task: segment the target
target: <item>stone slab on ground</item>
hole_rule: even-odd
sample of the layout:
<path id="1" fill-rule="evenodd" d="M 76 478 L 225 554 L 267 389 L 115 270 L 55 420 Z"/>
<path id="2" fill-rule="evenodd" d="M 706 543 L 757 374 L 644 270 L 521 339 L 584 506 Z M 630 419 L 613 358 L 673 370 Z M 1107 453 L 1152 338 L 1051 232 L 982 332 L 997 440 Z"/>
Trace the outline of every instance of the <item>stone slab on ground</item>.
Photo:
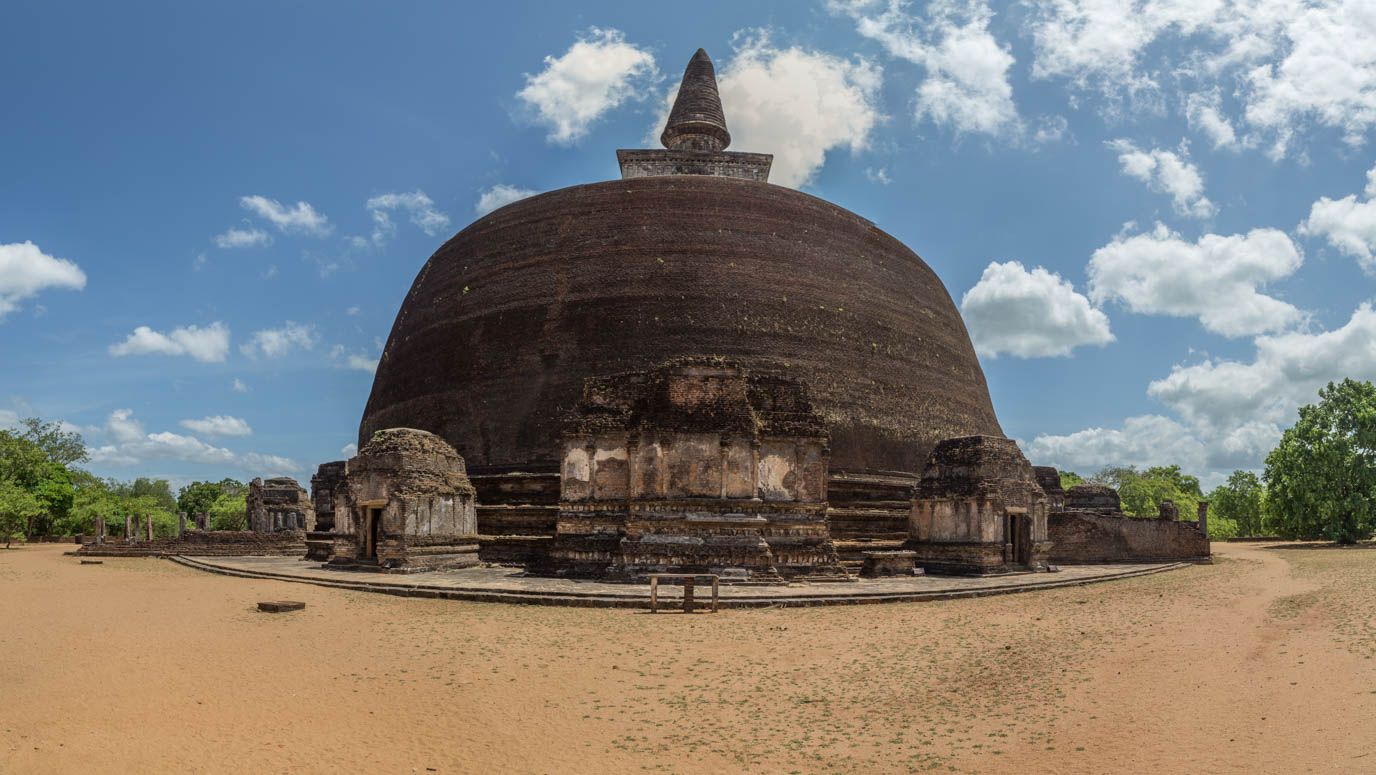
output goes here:
<path id="1" fill-rule="evenodd" d="M 649 606 L 649 584 L 627 584 L 525 576 L 523 572 L 508 568 L 470 568 L 441 571 L 396 578 L 322 568 L 295 558 L 259 556 L 225 557 L 175 557 L 168 558 L 189 567 L 232 576 L 272 579 L 411 597 L 583 607 L 613 607 L 643 609 Z M 1146 575 L 1190 566 L 1190 562 L 1110 565 L 1064 566 L 1058 574 L 1027 573 L 988 577 L 953 577 L 923 576 L 862 579 L 849 585 L 796 583 L 776 586 L 721 587 L 721 608 L 746 608 L 868 604 L 888 602 L 916 602 L 996 595 L 1072 586 Z M 660 588 L 666 605 L 673 605 L 675 587 Z"/>
<path id="2" fill-rule="evenodd" d="M 298 601 L 262 601 L 258 603 L 258 610 L 265 612 L 278 613 L 300 610 L 305 609 L 306 603 Z"/>

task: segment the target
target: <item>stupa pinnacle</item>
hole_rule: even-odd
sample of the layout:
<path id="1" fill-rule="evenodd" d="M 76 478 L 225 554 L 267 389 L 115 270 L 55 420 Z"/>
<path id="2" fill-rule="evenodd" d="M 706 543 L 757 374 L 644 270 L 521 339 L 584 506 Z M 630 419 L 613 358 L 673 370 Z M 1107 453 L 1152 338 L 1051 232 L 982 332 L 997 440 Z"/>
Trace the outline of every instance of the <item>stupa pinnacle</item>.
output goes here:
<path id="1" fill-rule="evenodd" d="M 773 158 L 771 154 L 729 152 L 725 150 L 731 142 L 717 86 L 714 68 L 706 51 L 699 48 L 687 65 L 679 90 L 660 138 L 665 149 L 618 150 L 617 155 L 623 179 L 660 176 L 693 175 L 739 178 L 767 183 Z"/>
<path id="2" fill-rule="evenodd" d="M 665 148 L 676 150 L 719 152 L 729 146 L 731 138 L 727 129 L 718 91 L 713 64 L 704 49 L 699 48 L 688 64 L 672 109 L 660 139 Z"/>

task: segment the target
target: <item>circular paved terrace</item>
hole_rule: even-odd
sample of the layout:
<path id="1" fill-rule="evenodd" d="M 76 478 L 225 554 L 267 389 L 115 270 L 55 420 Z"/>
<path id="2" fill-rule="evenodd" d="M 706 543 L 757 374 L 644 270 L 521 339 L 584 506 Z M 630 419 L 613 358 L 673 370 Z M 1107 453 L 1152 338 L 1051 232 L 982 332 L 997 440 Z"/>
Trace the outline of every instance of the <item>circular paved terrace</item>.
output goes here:
<path id="1" fill-rule="evenodd" d="M 404 596 L 488 602 L 594 607 L 649 608 L 649 585 L 609 583 L 528 576 L 515 568 L 483 567 L 401 575 L 325 569 L 316 562 L 290 557 L 174 557 L 169 559 L 192 568 L 234 576 L 264 578 Z M 1026 592 L 1135 577 L 1186 567 L 1191 563 L 1171 562 L 1062 567 L 1057 573 L 1026 573 L 980 578 L 922 576 L 907 578 L 862 579 L 848 583 L 795 583 L 785 586 L 720 586 L 721 608 L 740 608 L 914 602 Z M 668 610 L 680 604 L 682 588 L 661 583 L 659 590 L 660 606 Z M 699 606 L 710 601 L 710 587 L 698 585 L 695 596 Z"/>

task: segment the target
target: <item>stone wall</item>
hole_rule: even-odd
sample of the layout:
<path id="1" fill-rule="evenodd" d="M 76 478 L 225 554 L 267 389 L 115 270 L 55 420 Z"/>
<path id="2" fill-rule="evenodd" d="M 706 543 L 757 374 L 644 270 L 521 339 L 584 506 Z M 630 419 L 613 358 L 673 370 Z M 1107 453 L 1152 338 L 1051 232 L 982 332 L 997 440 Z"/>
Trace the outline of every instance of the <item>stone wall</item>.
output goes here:
<path id="1" fill-rule="evenodd" d="M 344 482 L 347 471 L 347 461 L 334 461 L 320 465 L 311 479 L 311 499 L 315 515 L 315 531 L 329 531 L 333 529 L 335 509 L 334 496 L 335 492 Z"/>
<path id="2" fill-rule="evenodd" d="M 1194 521 L 1172 521 L 1155 518 L 1141 518 L 1087 511 L 1061 511 L 1048 514 L 1048 533 L 1051 543 L 1050 562 L 1062 564 L 1078 564 L 1163 561 L 1207 561 L 1210 556 L 1209 541 Z"/>
<path id="3" fill-rule="evenodd" d="M 314 507 L 306 491 L 294 479 L 287 477 L 276 477 L 264 481 L 256 477 L 250 482 L 246 505 L 248 529 L 255 532 L 272 532 L 280 530 L 302 530 L 311 531 L 315 529 L 315 514 Z"/>
<path id="4" fill-rule="evenodd" d="M 189 531 L 179 537 L 158 539 L 151 541 L 132 541 L 111 537 L 101 544 L 89 543 L 83 545 L 76 553 L 81 556 L 121 556 L 162 557 L 174 555 L 199 556 L 303 556 L 306 550 L 305 531 L 285 530 L 268 533 L 260 533 L 248 531 Z"/>

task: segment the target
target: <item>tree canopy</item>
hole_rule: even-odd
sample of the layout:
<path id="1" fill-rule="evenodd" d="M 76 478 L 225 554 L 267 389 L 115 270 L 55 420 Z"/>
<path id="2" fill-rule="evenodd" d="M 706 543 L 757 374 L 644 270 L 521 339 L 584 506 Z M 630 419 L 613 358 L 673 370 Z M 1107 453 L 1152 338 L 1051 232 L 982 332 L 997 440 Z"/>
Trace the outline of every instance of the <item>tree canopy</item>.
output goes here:
<path id="1" fill-rule="evenodd" d="M 1142 472 L 1133 466 L 1105 468 L 1094 475 L 1090 481 L 1109 485 L 1119 492 L 1123 513 L 1139 517 L 1158 517 L 1160 512 L 1159 507 L 1162 502 L 1169 500 L 1175 504 L 1181 516 L 1191 520 L 1197 512 L 1198 504 L 1203 498 L 1198 478 L 1183 473 L 1178 465 L 1152 467 Z"/>
<path id="2" fill-rule="evenodd" d="M 1212 513 L 1219 520 L 1231 521 L 1237 536 L 1259 536 L 1264 534 L 1263 516 L 1265 505 L 1265 489 L 1259 477 L 1251 471 L 1235 470 L 1224 484 L 1220 485 L 1208 494 Z"/>
<path id="3" fill-rule="evenodd" d="M 1376 525 L 1376 387 L 1372 383 L 1347 379 L 1320 389 L 1318 404 L 1300 407 L 1298 423 L 1284 432 L 1278 446 L 1267 456 L 1264 478 L 1279 533 L 1287 537 L 1306 539 L 1326 538 L 1345 545 L 1370 537 Z"/>

